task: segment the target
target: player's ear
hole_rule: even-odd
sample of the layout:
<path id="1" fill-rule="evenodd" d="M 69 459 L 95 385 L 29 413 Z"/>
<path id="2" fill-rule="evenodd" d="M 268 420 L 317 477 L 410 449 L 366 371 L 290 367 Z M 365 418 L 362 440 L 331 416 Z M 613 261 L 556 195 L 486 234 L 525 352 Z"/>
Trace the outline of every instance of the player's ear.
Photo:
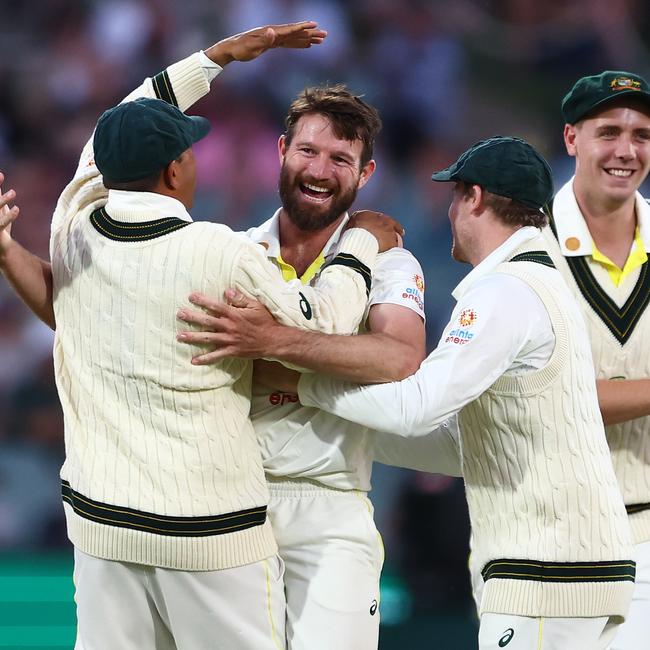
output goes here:
<path id="1" fill-rule="evenodd" d="M 166 166 L 162 172 L 161 176 L 165 186 L 171 189 L 177 189 L 179 182 L 179 174 L 178 163 L 175 159 Z"/>
<path id="2" fill-rule="evenodd" d="M 358 189 L 362 188 L 367 182 L 370 178 L 376 169 L 376 162 L 372 159 L 362 167 L 359 181 L 358 185 Z"/>
<path id="3" fill-rule="evenodd" d="M 284 134 L 279 137 L 278 144 L 278 151 L 280 163 L 283 164 L 286 153 L 286 135 Z"/>
<path id="4" fill-rule="evenodd" d="M 468 194 L 467 199 L 469 203 L 470 210 L 474 212 L 481 212 L 484 207 L 484 200 L 485 196 L 483 188 L 479 185 L 475 184 L 470 185 L 471 190 Z"/>
<path id="5" fill-rule="evenodd" d="M 576 125 L 565 124 L 564 131 L 564 141 L 567 152 L 569 156 L 575 156 L 577 151 L 576 142 L 577 129 Z"/>

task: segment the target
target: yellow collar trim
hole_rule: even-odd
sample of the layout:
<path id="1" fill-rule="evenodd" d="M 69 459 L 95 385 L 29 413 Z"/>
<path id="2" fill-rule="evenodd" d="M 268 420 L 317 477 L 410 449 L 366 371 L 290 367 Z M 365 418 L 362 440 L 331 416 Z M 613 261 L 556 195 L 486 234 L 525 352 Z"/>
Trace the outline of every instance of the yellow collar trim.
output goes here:
<path id="1" fill-rule="evenodd" d="M 312 262 L 299 279 L 305 285 L 309 283 L 319 271 L 325 262 L 325 257 L 322 251 L 317 258 Z M 297 273 L 294 267 L 284 261 L 279 253 L 276 260 L 280 268 L 284 280 L 287 281 L 298 279 Z"/>
<path id="2" fill-rule="evenodd" d="M 635 232 L 635 237 L 632 249 L 622 269 L 613 262 L 605 255 L 598 250 L 595 243 L 593 243 L 592 255 L 592 259 L 605 267 L 615 286 L 619 286 L 622 281 L 632 272 L 643 265 L 648 259 L 638 225 Z"/>

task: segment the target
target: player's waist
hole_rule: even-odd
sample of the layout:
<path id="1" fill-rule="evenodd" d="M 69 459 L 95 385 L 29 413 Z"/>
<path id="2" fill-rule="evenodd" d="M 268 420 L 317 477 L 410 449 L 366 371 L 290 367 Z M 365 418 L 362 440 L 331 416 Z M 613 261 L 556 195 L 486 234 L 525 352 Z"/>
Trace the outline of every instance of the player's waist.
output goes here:
<path id="1" fill-rule="evenodd" d="M 320 493 L 325 495 L 332 496 L 338 495 L 343 496 L 354 494 L 367 495 L 367 490 L 361 489 L 352 486 L 348 487 L 334 487 L 314 479 L 277 477 L 267 474 L 266 476 L 269 492 L 271 496 L 297 496 L 307 494 L 315 495 Z"/>

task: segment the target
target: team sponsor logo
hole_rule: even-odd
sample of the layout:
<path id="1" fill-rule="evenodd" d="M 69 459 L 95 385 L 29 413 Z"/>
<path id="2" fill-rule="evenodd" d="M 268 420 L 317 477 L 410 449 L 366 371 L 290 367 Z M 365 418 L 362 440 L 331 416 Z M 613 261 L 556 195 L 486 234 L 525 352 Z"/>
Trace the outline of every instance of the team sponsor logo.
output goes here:
<path id="1" fill-rule="evenodd" d="M 402 298 L 406 300 L 414 301 L 417 305 L 420 310 L 424 312 L 424 304 L 422 295 L 416 288 L 412 287 L 408 287 L 402 294 Z"/>
<path id="2" fill-rule="evenodd" d="M 463 327 L 471 327 L 476 321 L 478 317 L 476 311 L 470 308 L 461 311 L 459 318 L 459 324 Z"/>
<path id="3" fill-rule="evenodd" d="M 444 342 L 453 344 L 458 345 L 464 345 L 470 342 L 474 338 L 474 333 L 462 328 L 455 328 L 448 332 Z"/>
<path id="4" fill-rule="evenodd" d="M 513 628 L 508 628 L 504 633 L 498 642 L 498 647 L 502 648 L 508 645 L 514 636 L 515 633 Z"/>
<path id="5" fill-rule="evenodd" d="M 273 406 L 281 406 L 287 403 L 298 403 L 299 399 L 298 395 L 294 393 L 285 393 L 280 391 L 269 394 L 269 403 Z"/>
<path id="6" fill-rule="evenodd" d="M 425 286 L 424 279 L 420 276 L 416 274 L 413 278 L 415 283 L 418 290 L 423 293 L 425 290 Z"/>
<path id="7" fill-rule="evenodd" d="M 641 91 L 641 82 L 632 79 L 628 77 L 617 77 L 610 82 L 610 90 L 615 91 L 628 90 Z"/>
<path id="8" fill-rule="evenodd" d="M 377 600 L 373 599 L 369 611 L 370 615 L 373 616 L 376 614 L 378 608 L 378 604 Z"/>

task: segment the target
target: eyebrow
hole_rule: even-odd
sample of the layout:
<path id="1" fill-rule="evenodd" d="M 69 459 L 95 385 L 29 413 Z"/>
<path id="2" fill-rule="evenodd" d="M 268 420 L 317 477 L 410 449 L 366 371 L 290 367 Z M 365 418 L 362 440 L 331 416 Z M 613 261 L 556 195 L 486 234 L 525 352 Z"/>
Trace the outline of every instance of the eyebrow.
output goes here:
<path id="1" fill-rule="evenodd" d="M 334 150 L 330 152 L 330 157 L 339 157 L 351 163 L 354 162 L 354 155 L 346 151 L 342 150 Z M 295 147 L 301 147 L 305 146 L 314 149 L 320 149 L 312 141 L 306 140 L 295 140 Z"/>

